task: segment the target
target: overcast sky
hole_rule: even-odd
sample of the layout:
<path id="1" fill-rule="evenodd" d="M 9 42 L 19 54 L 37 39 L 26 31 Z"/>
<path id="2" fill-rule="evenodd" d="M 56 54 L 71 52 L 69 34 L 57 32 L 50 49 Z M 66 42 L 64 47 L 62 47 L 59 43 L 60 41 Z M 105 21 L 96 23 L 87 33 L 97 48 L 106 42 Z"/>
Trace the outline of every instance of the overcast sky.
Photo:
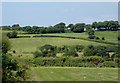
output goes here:
<path id="1" fill-rule="evenodd" d="M 71 23 L 74 24 L 79 23 L 83 23 L 90 24 L 95 21 L 99 21 L 112 20 L 118 20 L 118 3 L 116 2 L 3 2 L 2 5 L 2 21 L 3 25 L 7 25 L 20 24 L 20 26 L 28 26 L 26 25 L 35 26 L 33 25 L 40 26 L 47 26 L 54 25 L 60 22 L 63 22 L 67 24 L 67 25 Z"/>

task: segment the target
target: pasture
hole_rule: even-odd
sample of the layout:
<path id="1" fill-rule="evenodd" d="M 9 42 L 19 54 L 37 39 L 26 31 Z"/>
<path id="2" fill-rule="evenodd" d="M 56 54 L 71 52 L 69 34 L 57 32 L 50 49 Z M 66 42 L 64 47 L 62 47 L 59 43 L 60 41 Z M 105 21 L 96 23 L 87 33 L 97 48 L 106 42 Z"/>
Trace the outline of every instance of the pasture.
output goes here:
<path id="1" fill-rule="evenodd" d="M 110 42 L 114 43 L 118 43 L 118 39 L 117 41 L 119 31 L 95 31 L 95 35 L 101 39 L 103 37 L 106 39 L 104 40 Z M 88 38 L 88 34 L 85 32 L 81 33 L 56 33 L 50 34 L 52 33 L 48 34 L 20 34 L 17 36 L 36 36 L 43 35 L 56 36 L 60 36 L 71 37 L 75 37 L 87 39 Z"/>
<path id="2" fill-rule="evenodd" d="M 27 73 L 29 77 L 30 78 L 26 80 L 28 81 L 118 81 L 118 69 L 116 68 L 95 68 L 71 67 L 35 67 L 31 66 L 27 71 Z M 17 52 L 14 54 L 10 51 L 11 55 L 12 54 L 11 58 L 17 60 L 19 64 L 19 65 L 24 66 L 28 66 L 27 62 L 30 63 L 27 61 L 34 59 L 32 52 L 35 52 L 37 49 L 37 47 L 44 46 L 42 45 L 49 44 L 55 46 L 59 46 L 57 47 L 64 45 L 70 46 L 79 45 L 84 45 L 85 47 L 89 45 L 95 45 L 93 46 L 102 45 L 106 46 L 110 44 L 99 43 L 97 42 L 80 39 L 63 38 L 55 37 L 32 37 L 30 38 L 11 38 L 9 39 L 12 45 L 12 49 L 10 50 L 14 50 Z M 105 41 L 109 41 L 115 43 L 117 43 L 118 31 L 96 31 L 95 34 L 96 36 L 101 37 L 99 38 L 105 37 Z M 20 36 L 30 36 L 43 35 L 62 36 L 73 37 L 86 38 L 87 40 L 88 35 L 86 32 L 82 33 L 65 33 L 47 34 L 22 34 L 22 32 L 21 32 L 17 35 Z M 57 55 L 58 57 L 62 55 L 59 52 Z M 23 56 L 18 56 L 21 55 Z"/>
<path id="3" fill-rule="evenodd" d="M 42 46 L 46 44 L 49 44 L 55 46 L 59 46 L 66 45 L 70 46 L 77 45 L 85 45 L 83 46 L 92 45 L 106 45 L 106 44 L 94 42 L 85 40 L 77 39 L 62 38 L 48 37 L 41 37 L 37 38 L 39 37 L 35 38 L 34 37 L 32 38 L 11 38 L 10 40 L 12 44 L 12 50 L 15 50 L 20 53 L 21 52 L 33 52 L 37 50 L 37 47 Z"/>
<path id="4" fill-rule="evenodd" d="M 72 67 L 31 67 L 27 72 L 29 73 L 27 74 L 31 77 L 27 80 L 30 81 L 32 80 L 33 81 L 118 81 L 118 69 L 116 68 L 88 68 Z"/>

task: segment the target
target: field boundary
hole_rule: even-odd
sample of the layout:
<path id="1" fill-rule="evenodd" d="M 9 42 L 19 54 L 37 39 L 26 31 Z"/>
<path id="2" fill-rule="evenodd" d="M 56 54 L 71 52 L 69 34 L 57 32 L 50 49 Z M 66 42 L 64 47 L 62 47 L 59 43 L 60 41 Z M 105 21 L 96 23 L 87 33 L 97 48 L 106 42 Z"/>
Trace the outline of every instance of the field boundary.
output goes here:
<path id="1" fill-rule="evenodd" d="M 61 36 L 49 35 L 38 35 L 40 36 L 37 35 L 35 36 L 18 36 L 18 38 L 25 38 L 38 37 L 54 37 L 65 38 L 76 39 L 80 39 L 90 41 L 101 43 L 114 45 L 120 45 L 120 43 L 116 43 L 110 42 L 99 40 L 90 39 L 77 37 L 73 37 L 65 36 Z"/>

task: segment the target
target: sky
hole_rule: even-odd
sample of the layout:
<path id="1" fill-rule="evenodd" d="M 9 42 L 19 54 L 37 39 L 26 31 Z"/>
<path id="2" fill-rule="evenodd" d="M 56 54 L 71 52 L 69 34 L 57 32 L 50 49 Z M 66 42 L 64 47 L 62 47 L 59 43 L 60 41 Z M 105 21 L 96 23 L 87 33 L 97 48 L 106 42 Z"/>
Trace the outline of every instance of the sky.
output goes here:
<path id="1" fill-rule="evenodd" d="M 20 26 L 29 26 L 27 25 L 34 26 L 52 26 L 61 22 L 64 22 L 66 25 L 71 24 L 82 23 L 91 24 L 93 22 L 97 21 L 97 22 L 101 21 L 112 20 L 118 20 L 118 3 L 116 2 L 3 2 L 2 5 L 2 25 L 10 25 L 10 26 L 14 24 L 20 24 Z"/>

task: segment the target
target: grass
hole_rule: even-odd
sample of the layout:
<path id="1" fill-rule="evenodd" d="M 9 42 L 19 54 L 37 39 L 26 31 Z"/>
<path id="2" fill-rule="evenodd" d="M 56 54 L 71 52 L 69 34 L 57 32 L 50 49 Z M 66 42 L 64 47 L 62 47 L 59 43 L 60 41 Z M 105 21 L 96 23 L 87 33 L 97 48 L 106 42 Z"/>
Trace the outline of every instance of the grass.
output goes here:
<path id="1" fill-rule="evenodd" d="M 85 45 L 83 46 L 92 45 L 107 45 L 105 44 L 99 43 L 85 40 L 77 39 L 62 38 L 56 38 L 52 37 L 54 38 L 50 37 L 41 37 L 37 38 L 14 38 L 10 39 L 10 40 L 12 44 L 12 50 L 15 50 L 20 53 L 21 52 L 32 52 L 36 51 L 37 47 L 42 46 L 46 44 L 50 44 L 56 46 L 69 45 L 67 46 L 78 45 Z"/>
<path id="2" fill-rule="evenodd" d="M 118 43 L 117 36 L 118 38 L 118 31 L 95 31 L 95 35 L 101 39 L 103 37 L 106 39 L 104 40 L 110 42 L 114 43 Z M 36 36 L 43 35 L 56 36 L 61 36 L 72 37 L 85 38 L 85 39 L 88 38 L 88 34 L 85 32 L 81 33 L 60 33 L 46 34 L 20 34 L 17 36 L 33 36 L 38 35 Z"/>
<path id="3" fill-rule="evenodd" d="M 31 67 L 27 72 L 29 73 L 27 74 L 31 77 L 27 80 L 34 81 L 118 81 L 118 69 L 116 68 L 88 68 L 72 67 Z"/>

